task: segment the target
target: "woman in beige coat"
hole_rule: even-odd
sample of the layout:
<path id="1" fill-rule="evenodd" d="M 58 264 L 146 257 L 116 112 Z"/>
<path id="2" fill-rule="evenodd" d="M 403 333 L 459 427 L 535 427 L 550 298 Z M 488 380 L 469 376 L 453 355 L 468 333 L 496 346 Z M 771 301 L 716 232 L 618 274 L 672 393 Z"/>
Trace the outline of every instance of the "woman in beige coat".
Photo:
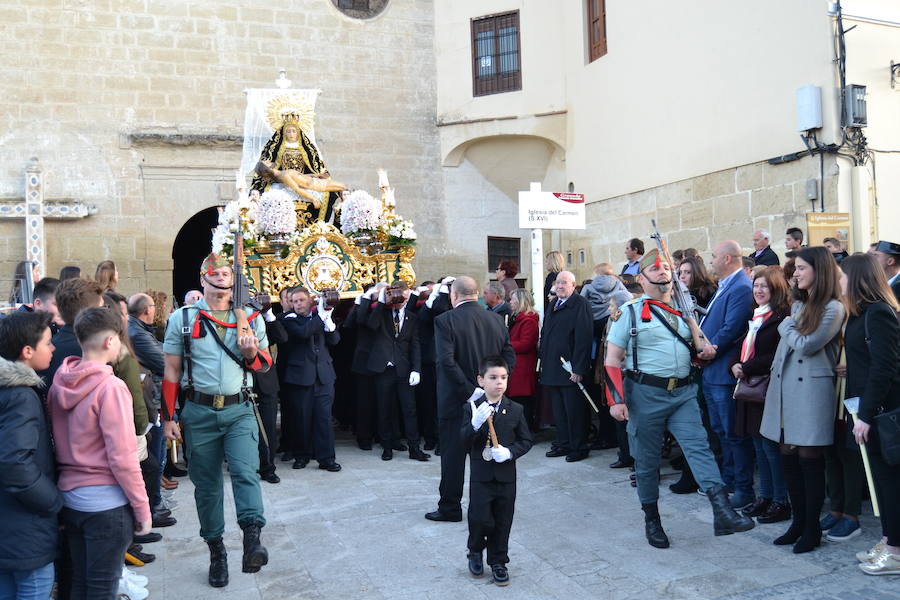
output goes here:
<path id="1" fill-rule="evenodd" d="M 839 299 L 838 267 L 828 250 L 823 247 L 806 247 L 795 258 L 798 301 L 792 305 L 792 314 L 778 326 L 781 337 L 772 366 L 770 379 L 760 431 L 764 437 L 780 443 L 783 470 L 793 510 L 793 521 L 787 532 L 773 541 L 777 545 L 793 544 L 794 553 L 808 552 L 821 544 L 820 512 L 825 498 L 824 447 L 832 444 L 837 403 L 834 388 L 836 363 L 845 311 Z"/>

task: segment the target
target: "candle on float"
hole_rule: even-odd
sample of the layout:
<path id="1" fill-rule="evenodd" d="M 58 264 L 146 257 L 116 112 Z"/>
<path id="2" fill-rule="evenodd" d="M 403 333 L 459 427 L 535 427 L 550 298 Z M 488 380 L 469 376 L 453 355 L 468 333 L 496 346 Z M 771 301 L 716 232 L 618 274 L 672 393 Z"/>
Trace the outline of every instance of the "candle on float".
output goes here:
<path id="1" fill-rule="evenodd" d="M 390 187 L 386 189 L 385 205 L 391 207 L 395 207 L 396 203 L 394 193 L 394 189 Z"/>
<path id="2" fill-rule="evenodd" d="M 379 187 L 381 188 L 385 188 L 389 187 L 389 184 L 387 176 L 386 170 L 382 169 L 378 169 Z"/>

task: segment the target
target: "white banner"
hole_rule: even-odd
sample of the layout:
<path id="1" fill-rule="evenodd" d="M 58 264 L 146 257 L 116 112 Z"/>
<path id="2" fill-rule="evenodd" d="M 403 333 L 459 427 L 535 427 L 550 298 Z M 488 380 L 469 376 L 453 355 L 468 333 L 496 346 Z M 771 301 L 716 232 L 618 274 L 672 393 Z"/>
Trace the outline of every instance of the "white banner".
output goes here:
<path id="1" fill-rule="evenodd" d="M 519 191 L 519 227 L 525 229 L 585 229 L 585 203 L 584 194 L 524 191 Z"/>

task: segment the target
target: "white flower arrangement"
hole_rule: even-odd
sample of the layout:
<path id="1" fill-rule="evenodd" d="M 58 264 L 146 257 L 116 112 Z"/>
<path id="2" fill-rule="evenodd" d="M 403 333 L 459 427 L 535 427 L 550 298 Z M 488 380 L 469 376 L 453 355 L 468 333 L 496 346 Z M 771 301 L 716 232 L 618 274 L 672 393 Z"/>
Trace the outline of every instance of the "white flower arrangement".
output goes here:
<path id="1" fill-rule="evenodd" d="M 243 238 L 245 243 L 245 247 L 251 247 L 255 244 L 257 236 L 255 224 L 257 217 L 257 208 L 255 202 L 251 202 L 246 195 L 242 195 L 238 200 L 229 202 L 219 210 L 218 226 L 212 232 L 212 250 L 217 253 L 230 253 L 234 244 L 234 234 L 237 228 L 238 216 L 243 209 L 245 215 L 241 220 Z"/>
<path id="2" fill-rule="evenodd" d="M 382 203 L 363 190 L 356 190 L 350 194 L 343 203 L 341 211 L 341 229 L 344 234 L 351 234 L 363 231 L 374 231 L 384 224 L 382 213 Z"/>
<path id="3" fill-rule="evenodd" d="M 282 190 L 269 190 L 261 196 L 257 212 L 256 224 L 259 232 L 265 235 L 275 236 L 292 235 L 297 229 L 297 220 L 294 201 L 288 193 Z"/>
<path id="4" fill-rule="evenodd" d="M 388 245 L 413 245 L 417 239 L 417 235 L 414 229 L 413 223 L 409 220 L 398 217 L 387 224 L 386 232 L 388 237 Z"/>

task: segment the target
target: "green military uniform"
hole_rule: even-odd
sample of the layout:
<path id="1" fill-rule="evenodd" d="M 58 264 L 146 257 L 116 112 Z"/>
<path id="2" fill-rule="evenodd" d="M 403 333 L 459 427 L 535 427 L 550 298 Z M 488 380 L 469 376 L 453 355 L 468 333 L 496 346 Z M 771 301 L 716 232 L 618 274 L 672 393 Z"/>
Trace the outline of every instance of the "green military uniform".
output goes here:
<path id="1" fill-rule="evenodd" d="M 196 304 L 176 310 L 169 318 L 163 349 L 166 354 L 184 356 L 184 312 L 187 312 L 187 331 L 190 336 L 191 379 L 189 383 L 187 365 L 183 365 L 182 390 L 193 384 L 194 400 L 185 401 L 180 417 L 186 444 L 189 475 L 195 487 L 195 499 L 200 525 L 200 534 L 206 541 L 221 537 L 224 531 L 224 499 L 222 463 L 227 458 L 238 522 L 242 524 L 253 522 L 264 525 L 263 506 L 258 476 L 259 462 L 258 446 L 259 431 L 251 400 L 245 392 L 253 386 L 252 374 L 232 360 L 216 341 L 207 326 L 201 326 L 198 320 L 201 310 L 214 318 L 207 321 L 234 356 L 242 359 L 235 328 L 222 325 L 235 323 L 234 311 L 211 311 L 203 298 Z M 251 322 L 261 351 L 268 346 L 263 318 L 257 315 Z"/>
<path id="2" fill-rule="evenodd" d="M 692 333 L 684 319 L 644 295 L 622 305 L 620 312 L 610 326 L 607 341 L 626 350 L 624 365 L 624 395 L 629 417 L 627 428 L 631 452 L 634 458 L 638 494 L 642 505 L 658 501 L 659 466 L 664 432 L 667 428 L 678 441 L 701 488 L 707 490 L 722 483 L 719 470 L 709 446 L 706 432 L 702 425 L 697 399 L 698 387 L 692 374 L 690 342 Z M 678 340 L 675 332 L 683 339 Z"/>

